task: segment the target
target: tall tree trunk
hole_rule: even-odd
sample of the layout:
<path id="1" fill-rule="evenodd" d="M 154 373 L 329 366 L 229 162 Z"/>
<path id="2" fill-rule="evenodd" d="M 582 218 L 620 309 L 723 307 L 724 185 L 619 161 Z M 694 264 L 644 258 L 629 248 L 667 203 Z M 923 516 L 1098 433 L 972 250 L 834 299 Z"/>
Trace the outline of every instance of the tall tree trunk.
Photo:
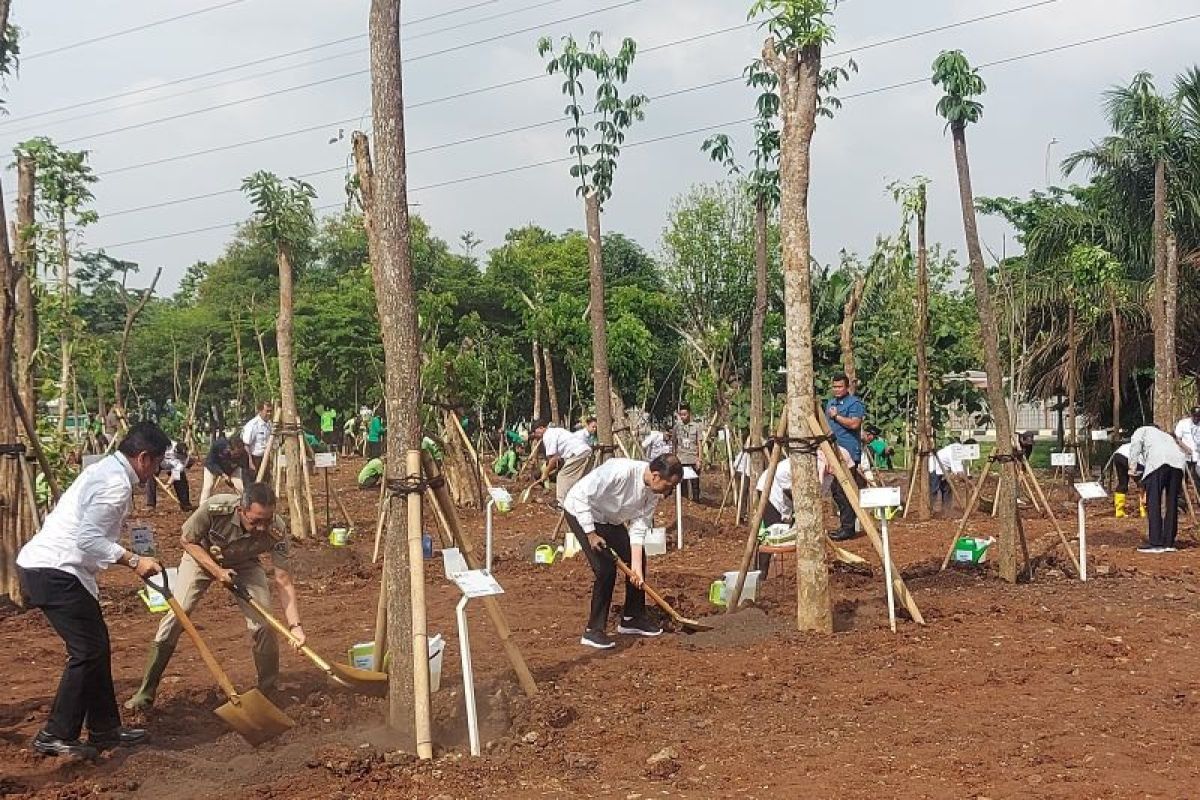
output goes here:
<path id="1" fill-rule="evenodd" d="M 543 384 L 542 370 L 543 364 L 539 340 L 534 339 L 531 346 L 532 353 L 531 357 L 534 371 L 533 402 L 532 413 L 533 421 L 544 419 L 544 407 L 542 390 Z"/>
<path id="2" fill-rule="evenodd" d="M 857 377 L 853 337 L 853 330 L 866 288 L 867 279 L 864 275 L 856 278 L 844 308 L 843 319 L 840 328 L 840 341 L 842 353 L 843 369 L 848 379 L 848 385 L 851 392 L 855 392 L 857 388 Z"/>
<path id="3" fill-rule="evenodd" d="M 755 298 L 752 313 L 750 336 L 751 364 L 750 409 L 750 421 L 749 444 L 751 448 L 761 448 L 763 443 L 763 411 L 764 389 L 763 360 L 765 316 L 767 309 L 768 261 L 768 226 L 767 205 L 765 199 L 757 198 L 755 205 Z M 755 449 L 753 459 L 759 470 L 766 470 L 766 457 L 762 451 Z"/>
<path id="4" fill-rule="evenodd" d="M 370 10 L 370 33 L 374 146 L 376 150 L 372 192 L 373 235 L 370 246 L 385 356 L 385 376 L 388 417 L 389 479 L 402 477 L 405 452 L 420 447 L 420 344 L 410 251 L 401 49 L 400 0 L 372 0 Z M 411 574 L 404 513 L 391 513 L 385 552 L 389 649 L 393 656 L 390 664 L 389 723 L 393 728 L 408 729 L 415 714 L 428 718 L 429 697 L 415 698 L 413 637 L 427 628 L 423 603 L 411 602 L 415 591 L 423 598 L 424 584 L 415 585 Z"/>
<path id="5" fill-rule="evenodd" d="M 1072 301 L 1068 309 L 1067 371 L 1066 380 L 1067 384 L 1068 406 L 1067 410 L 1068 430 L 1068 442 L 1071 447 L 1078 450 L 1077 424 L 1076 413 L 1077 391 L 1077 372 L 1076 311 Z"/>
<path id="6" fill-rule="evenodd" d="M 542 351 L 545 367 L 544 372 L 550 411 L 550 417 L 555 423 L 560 425 L 564 424 L 564 420 L 560 413 L 555 373 L 552 356 L 549 349 L 543 346 Z"/>
<path id="7" fill-rule="evenodd" d="M 1112 412 L 1113 446 L 1117 446 L 1121 440 L 1121 389 L 1122 385 L 1121 368 L 1121 338 L 1122 326 L 1115 298 L 1111 298 L 1110 303 L 1110 311 L 1112 326 Z"/>
<path id="8" fill-rule="evenodd" d="M 1002 460 L 996 500 L 1000 522 L 999 553 L 999 571 L 1001 578 L 1009 582 L 1016 582 L 1018 573 L 1017 546 L 1019 527 L 1016 491 L 1016 463 L 1010 460 L 1013 452 L 1012 428 L 1005 396 L 999 346 L 1000 337 L 995 311 L 979 241 L 964 125 L 955 123 L 951 125 L 959 186 L 960 202 L 972 281 L 974 287 L 983 343 L 985 367 L 987 375 L 987 398 L 996 429 L 995 452 Z"/>
<path id="9" fill-rule="evenodd" d="M 926 235 L 927 197 L 925 184 L 917 185 L 916 226 L 917 243 L 916 264 L 917 293 L 916 304 L 917 430 L 916 435 L 918 456 L 913 461 L 913 469 L 917 471 L 913 487 L 914 496 L 911 502 L 915 504 L 919 521 L 929 521 L 932 517 L 931 498 L 928 477 L 928 465 L 933 449 L 929 368 L 928 359 L 929 315 L 929 296 L 930 292 Z"/>
<path id="10" fill-rule="evenodd" d="M 285 479 L 292 535 L 302 538 L 309 538 L 311 521 L 307 516 L 304 502 L 305 488 L 301 459 L 305 458 L 305 453 L 296 399 L 294 374 L 295 364 L 293 340 L 294 277 L 290 254 L 285 246 L 280 246 L 277 251 L 277 262 L 279 277 L 279 313 L 276 327 L 280 385 L 281 415 L 281 428 L 292 432 L 281 439 L 286 457 Z M 176 397 L 180 396 L 179 386 L 176 387 Z"/>
<path id="11" fill-rule="evenodd" d="M 122 297 L 126 310 L 126 314 L 121 337 L 114 380 L 114 402 L 120 414 L 124 414 L 125 407 L 124 398 L 124 379 L 128 371 L 127 364 L 127 354 L 129 341 L 134 324 L 152 296 L 161 273 L 161 266 L 156 272 L 148 288 L 142 292 L 135 303 L 131 303 L 123 283 L 121 289 Z"/>
<path id="12" fill-rule="evenodd" d="M 1168 331 L 1174 331 L 1175 322 L 1173 316 L 1169 321 L 1167 315 L 1168 295 L 1167 218 L 1167 177 L 1165 161 L 1160 161 L 1155 164 L 1152 233 L 1154 270 L 1152 300 L 1153 312 L 1150 316 L 1154 332 L 1154 366 L 1155 370 L 1153 415 L 1154 423 L 1166 430 L 1173 430 L 1174 396 L 1174 387 L 1169 366 Z"/>
<path id="13" fill-rule="evenodd" d="M 18 427 L 11 390 L 14 384 L 8 378 L 12 374 L 15 313 L 12 290 L 15 276 L 12 256 L 9 247 L 2 190 L 0 190 L 0 243 L 0 446 L 15 449 L 0 454 L 0 596 L 7 596 L 19 603 L 21 595 L 15 560 L 22 543 L 22 531 L 26 529 L 19 521 L 23 506 L 19 467 L 19 454 L 15 450 L 18 440 Z"/>
<path id="14" fill-rule="evenodd" d="M 1169 391 L 1164 403 L 1168 413 L 1168 425 L 1163 429 L 1172 430 L 1176 418 L 1181 414 L 1181 410 L 1177 407 L 1179 378 L 1177 360 L 1177 310 L 1179 294 L 1179 272 L 1178 241 L 1174 232 L 1168 228 L 1166 247 L 1166 272 L 1162 323 L 1164 366 L 1166 375 L 1165 387 Z"/>
<path id="15" fill-rule="evenodd" d="M 58 220 L 59 268 L 59 283 L 61 310 L 60 351 L 60 385 L 57 429 L 59 438 L 65 438 L 66 422 L 70 400 L 72 370 L 71 357 L 71 310 L 70 261 L 66 229 L 65 214 L 60 212 Z"/>
<path id="16" fill-rule="evenodd" d="M 19 395 L 25 407 L 32 413 L 36 407 L 36 383 L 34 359 L 38 344 L 38 325 L 36 299 L 33 290 L 33 283 L 36 279 L 36 264 L 37 252 L 34 243 L 34 208 L 35 162 L 27 155 L 21 155 L 18 161 L 17 235 L 13 239 L 17 244 L 16 263 L 17 270 L 14 291 L 16 310 L 15 346 L 16 350 L 16 377 Z"/>
<path id="17" fill-rule="evenodd" d="M 764 46 L 764 59 L 779 77 L 782 123 L 780 169 L 781 191 L 780 222 L 782 241 L 788 393 L 787 407 L 789 436 L 798 437 L 809 431 L 809 419 L 819 412 L 814 401 L 814 376 L 810 265 L 811 241 L 808 213 L 812 137 L 815 131 L 821 60 L 820 45 L 806 46 L 777 56 L 773 39 Z M 833 625 L 820 490 L 814 453 L 793 450 L 790 456 L 797 537 L 797 628 L 831 634 Z"/>
<path id="18" fill-rule="evenodd" d="M 598 461 L 602 461 L 612 452 L 613 440 L 613 425 L 611 403 L 603 401 L 611 395 L 607 355 L 607 344 L 605 310 L 605 282 L 603 268 L 600 214 L 600 202 L 598 196 L 590 191 L 585 198 L 585 206 L 588 242 L 590 298 L 590 322 L 592 337 L 593 363 L 593 384 L 597 421 L 597 435 L 600 451 Z"/>

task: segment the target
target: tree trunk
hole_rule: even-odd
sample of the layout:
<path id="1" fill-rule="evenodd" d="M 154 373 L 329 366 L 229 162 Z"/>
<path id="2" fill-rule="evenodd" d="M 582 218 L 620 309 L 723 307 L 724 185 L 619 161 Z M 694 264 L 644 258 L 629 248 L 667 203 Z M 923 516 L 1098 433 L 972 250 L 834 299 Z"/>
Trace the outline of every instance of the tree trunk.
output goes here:
<path id="1" fill-rule="evenodd" d="M 14 290 L 16 310 L 15 344 L 16 350 L 16 376 L 19 395 L 25 407 L 33 412 L 36 407 L 36 381 L 34 359 L 38 344 L 38 325 L 36 301 L 32 284 L 36 279 L 36 264 L 37 252 L 34 243 L 34 207 L 35 163 L 30 156 L 20 156 L 18 163 L 17 235 L 14 239 L 17 245 L 16 262 L 17 271 Z"/>
<path id="2" fill-rule="evenodd" d="M 858 276 L 854 283 L 844 309 L 843 318 L 840 329 L 840 341 L 842 353 L 843 369 L 848 379 L 848 385 L 851 392 L 855 392 L 857 388 L 857 377 L 853 338 L 853 330 L 866 288 L 866 276 Z"/>
<path id="3" fill-rule="evenodd" d="M 1121 441 L 1121 389 L 1122 385 L 1121 370 L 1121 359 L 1120 355 L 1122 326 L 1115 298 L 1111 298 L 1110 303 L 1110 311 L 1112 326 L 1112 412 L 1113 447 L 1119 445 Z"/>
<path id="4" fill-rule="evenodd" d="M 544 372 L 550 411 L 550 419 L 560 425 L 564 425 L 564 420 L 560 413 L 553 360 L 549 349 L 543 346 L 542 351 L 545 367 Z"/>
<path id="5" fill-rule="evenodd" d="M 1010 459 L 1013 452 L 1012 428 L 1005 397 L 999 346 L 999 330 L 979 240 L 964 125 L 951 124 L 958 177 L 960 202 L 972 281 L 974 287 L 983 343 L 985 368 L 987 375 L 987 398 L 996 429 L 995 453 L 1002 459 Z M 1018 574 L 1017 547 L 1019 528 L 1016 491 L 1016 463 L 1010 460 L 1004 460 L 1001 465 L 996 499 L 1000 526 L 998 566 L 1001 579 L 1015 583 Z"/>
<path id="6" fill-rule="evenodd" d="M 291 535 L 301 538 L 309 538 L 311 521 L 307 516 L 304 502 L 305 490 L 301 459 L 305 458 L 301 429 L 295 393 L 293 332 L 294 278 L 290 254 L 285 246 L 277 248 L 277 262 L 279 277 L 279 313 L 276 327 L 280 385 L 282 443 L 286 459 L 285 477 Z M 181 396 L 178 385 L 175 396 Z"/>
<path id="7" fill-rule="evenodd" d="M 1067 369 L 1067 389 L 1068 401 L 1067 415 L 1069 436 L 1068 440 L 1070 447 L 1078 451 L 1077 421 L 1076 416 L 1077 388 L 1077 380 L 1076 373 L 1077 369 L 1076 314 L 1074 305 L 1072 301 L 1068 309 Z"/>
<path id="8" fill-rule="evenodd" d="M 1164 430 L 1173 430 L 1174 396 L 1174 387 L 1169 366 L 1168 331 L 1174 331 L 1175 322 L 1173 316 L 1169 321 L 1167 313 L 1168 300 L 1167 211 L 1167 182 L 1166 165 L 1164 161 L 1159 161 L 1155 164 L 1152 231 L 1154 268 L 1151 322 L 1154 332 L 1154 366 L 1155 370 L 1153 414 L 1154 423 Z"/>
<path id="9" fill-rule="evenodd" d="M 1168 412 L 1168 424 L 1163 430 L 1173 430 L 1174 421 L 1181 415 L 1182 410 L 1177 407 L 1179 382 L 1176 341 L 1177 337 L 1177 310 L 1179 294 L 1179 272 L 1178 241 L 1174 232 L 1168 229 L 1167 236 L 1166 269 L 1162 329 L 1164 342 L 1163 347 L 1165 378 L 1165 386 L 1167 393 L 1164 404 Z"/>
<path id="10" fill-rule="evenodd" d="M 917 238 L 916 269 L 917 286 L 916 307 L 917 431 L 916 439 L 918 455 L 913 461 L 913 469 L 917 472 L 912 486 L 914 495 L 911 501 L 916 506 L 919 521 L 928 521 L 933 517 L 928 477 L 928 464 L 933 448 L 928 350 L 929 324 L 929 277 L 927 257 L 926 226 L 927 198 L 925 185 L 921 183 L 917 188 L 916 227 Z"/>
<path id="11" fill-rule="evenodd" d="M 23 543 L 21 534 L 27 528 L 20 523 L 20 515 L 23 508 L 19 461 L 20 456 L 15 447 L 18 443 L 18 427 L 12 393 L 13 382 L 9 380 L 13 366 L 13 350 L 15 315 L 11 290 L 15 277 L 12 256 L 9 247 L 2 190 L 0 190 L 0 233 L 0 279 L 0 446 L 10 450 L 0 454 L 0 596 L 6 596 L 20 604 L 21 594 L 15 562 L 16 556 Z"/>
<path id="12" fill-rule="evenodd" d="M 534 376 L 532 418 L 536 421 L 544 419 L 544 408 L 542 390 L 543 383 L 542 370 L 543 363 L 541 353 L 541 348 L 538 340 L 534 339 L 532 343 L 532 360 Z"/>
<path id="13" fill-rule="evenodd" d="M 152 296 L 161 273 L 161 266 L 156 272 L 148 288 L 142 292 L 137 302 L 131 304 L 123 283 L 121 288 L 122 298 L 125 304 L 126 312 L 118 354 L 116 370 L 114 378 L 114 402 L 119 412 L 123 415 L 125 410 L 124 395 L 124 378 L 127 372 L 127 353 L 129 340 L 133 326 Z"/>
<path id="14" fill-rule="evenodd" d="M 403 453 L 420 447 L 420 344 L 410 251 L 401 48 L 400 0 L 371 0 L 370 25 L 373 125 L 376 169 L 373 178 L 372 216 L 374 232 L 370 245 L 385 358 L 389 461 L 388 478 L 402 478 Z M 411 602 L 412 582 L 405 528 L 405 514 L 390 514 L 385 554 L 389 650 L 394 654 L 390 664 L 389 723 L 393 728 L 408 729 L 421 708 L 428 712 L 429 697 L 415 698 L 414 690 L 413 633 L 426 630 L 424 609 Z"/>
<path id="15" fill-rule="evenodd" d="M 483 490 L 475 464 L 464 444 L 451 417 L 455 412 L 451 410 L 445 410 L 442 418 L 443 466 L 444 472 L 450 487 L 451 498 L 456 506 L 462 508 L 483 508 L 484 504 L 482 494 Z"/>
<path id="16" fill-rule="evenodd" d="M 776 54 L 773 40 L 768 40 L 763 55 L 779 77 L 782 123 L 780 169 L 781 191 L 780 222 L 782 238 L 788 395 L 787 406 L 789 436 L 796 437 L 808 431 L 809 419 L 819 412 L 815 405 L 810 261 L 811 239 L 808 215 L 808 197 L 810 181 L 811 143 L 815 130 L 822 49 L 817 45 L 803 47 L 781 56 Z M 797 628 L 831 634 L 833 625 L 820 490 L 814 453 L 792 451 L 791 461 L 797 544 Z"/>
<path id="17" fill-rule="evenodd" d="M 60 212 L 58 222 L 59 268 L 59 282 L 61 310 L 60 349 L 60 385 L 57 429 L 59 438 L 65 438 L 68 409 L 71 385 L 71 307 L 70 262 L 65 219 L 65 214 Z"/>
<path id="18" fill-rule="evenodd" d="M 592 337 L 593 365 L 593 395 L 595 399 L 599 452 L 597 461 L 602 463 L 612 451 L 613 441 L 613 425 L 611 404 L 604 401 L 611 395 L 608 365 L 605 308 L 605 284 L 603 268 L 600 214 L 600 202 L 598 197 L 590 191 L 585 198 L 585 206 L 588 242 L 590 298 L 590 322 Z"/>
<path id="19" fill-rule="evenodd" d="M 752 313 L 750 336 L 751 364 L 750 409 L 750 421 L 749 444 L 754 454 L 753 460 L 760 471 L 766 469 L 766 457 L 762 450 L 754 449 L 763 447 L 763 410 L 764 390 L 763 359 L 765 319 L 767 308 L 768 264 L 768 222 L 766 199 L 760 198 L 755 202 L 755 298 Z"/>

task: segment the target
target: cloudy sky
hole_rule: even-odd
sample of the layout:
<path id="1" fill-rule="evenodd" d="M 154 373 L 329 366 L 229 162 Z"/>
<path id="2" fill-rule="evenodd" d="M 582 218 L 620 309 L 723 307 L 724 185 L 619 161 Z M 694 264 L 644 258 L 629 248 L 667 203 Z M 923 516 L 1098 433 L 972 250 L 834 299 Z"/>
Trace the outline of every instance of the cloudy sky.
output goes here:
<path id="1" fill-rule="evenodd" d="M 22 73 L 8 82 L 7 117 L 0 121 L 0 149 L 39 134 L 92 154 L 100 222 L 87 230 L 81 245 L 164 270 L 164 288 L 172 290 L 190 262 L 214 258 L 250 207 L 237 189 L 242 178 L 260 168 L 311 181 L 323 207 L 342 203 L 350 131 L 369 126 L 366 24 L 368 0 L 109 0 L 14 0 L 11 20 L 24 29 Z M 604 223 L 656 251 L 671 199 L 695 183 L 722 177 L 698 150 L 703 137 L 723 129 L 746 151 L 753 96 L 736 78 L 761 47 L 762 33 L 745 21 L 748 0 L 415 0 L 404 3 L 411 199 L 440 236 L 454 243 L 469 229 L 492 248 L 511 227 L 533 222 L 557 230 L 582 226 L 582 212 L 565 164 L 537 165 L 567 155 L 558 80 L 543 77 L 536 38 L 601 30 L 608 41 L 633 36 L 642 50 L 631 75 L 631 87 L 655 98 L 630 137 Z M 928 82 L 931 61 L 942 48 L 961 48 L 986 69 L 985 120 L 969 133 L 977 193 L 1012 196 L 1057 180 L 1060 158 L 1106 133 L 1098 105 L 1101 91 L 1145 68 L 1164 86 L 1195 59 L 1200 9 L 1193 0 L 851 0 L 839 6 L 830 61 L 856 60 L 860 71 L 842 91 L 844 107 L 834 120 L 820 122 L 815 142 L 812 208 L 815 253 L 823 261 L 835 260 L 840 249 L 869 252 L 877 233 L 895 231 L 898 213 L 884 188 L 890 181 L 919 174 L 931 177 L 931 237 L 958 249 L 961 241 L 951 149 L 933 109 L 939 94 Z M 993 252 L 1012 252 L 1011 232 L 990 221 L 982 229 Z M 10 204 L 16 179 L 6 171 Z"/>

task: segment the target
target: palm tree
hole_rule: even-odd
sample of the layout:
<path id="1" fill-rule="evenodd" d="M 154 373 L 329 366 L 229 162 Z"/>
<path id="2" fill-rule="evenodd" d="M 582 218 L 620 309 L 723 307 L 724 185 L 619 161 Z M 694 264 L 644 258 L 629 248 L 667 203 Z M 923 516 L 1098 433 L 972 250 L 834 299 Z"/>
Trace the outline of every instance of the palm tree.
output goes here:
<path id="1" fill-rule="evenodd" d="M 942 52 L 934 62 L 932 82 L 946 92 L 937 105 L 937 113 L 946 119 L 952 136 L 958 178 L 960 201 L 971 277 L 975 292 L 983 343 L 988 400 L 996 430 L 996 456 L 1002 463 L 997 498 L 1001 526 L 999 544 L 999 572 L 1004 581 L 1015 582 L 1017 578 L 1017 540 L 1019 533 L 1016 498 L 1016 462 L 1012 460 L 1013 452 L 1012 428 L 1005 397 L 999 347 L 1000 335 L 979 239 L 965 132 L 968 125 L 980 121 L 984 107 L 975 99 L 986 90 L 985 83 L 960 50 Z"/>

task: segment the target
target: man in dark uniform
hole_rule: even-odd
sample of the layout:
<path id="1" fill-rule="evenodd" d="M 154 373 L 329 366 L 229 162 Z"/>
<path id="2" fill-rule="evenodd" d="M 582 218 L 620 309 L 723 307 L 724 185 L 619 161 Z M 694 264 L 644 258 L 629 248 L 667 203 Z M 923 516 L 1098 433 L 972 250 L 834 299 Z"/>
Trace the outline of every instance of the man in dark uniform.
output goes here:
<path id="1" fill-rule="evenodd" d="M 237 581 L 263 607 L 271 606 L 271 587 L 258 556 L 270 552 L 274 575 L 274 584 L 279 591 L 285 619 L 294 636 L 302 644 L 306 637 L 301 625 L 295 588 L 290 573 L 288 533 L 283 522 L 275 513 L 276 497 L 268 485 L 259 483 L 250 485 L 243 497 L 231 494 L 216 495 L 198 509 L 184 524 L 181 539 L 185 551 L 172 590 L 185 613 L 190 613 L 214 579 L 230 585 Z M 159 684 L 183 630 L 171 611 L 162 620 L 150 649 L 143 681 L 137 692 L 124 706 L 131 710 L 145 710 L 153 704 Z M 279 668 L 278 646 L 274 633 L 261 622 L 249 604 L 239 598 L 238 603 L 253 637 L 253 650 L 259 689 L 270 690 L 277 684 Z"/>

